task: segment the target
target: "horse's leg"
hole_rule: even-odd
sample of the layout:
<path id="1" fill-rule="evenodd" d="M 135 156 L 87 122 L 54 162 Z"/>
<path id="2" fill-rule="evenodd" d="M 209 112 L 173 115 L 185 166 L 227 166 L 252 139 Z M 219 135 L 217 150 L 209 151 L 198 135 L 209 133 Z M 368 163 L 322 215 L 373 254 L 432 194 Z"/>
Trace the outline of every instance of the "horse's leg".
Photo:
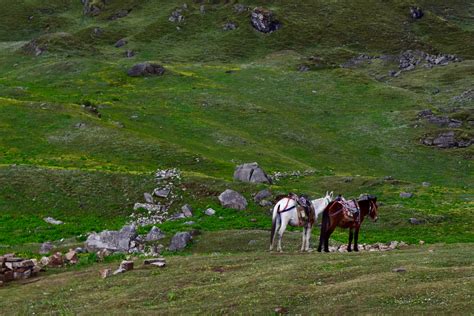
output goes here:
<path id="1" fill-rule="evenodd" d="M 312 228 L 311 225 L 309 225 L 306 231 L 306 246 L 305 251 L 309 251 L 310 247 L 310 240 Z"/>
<path id="2" fill-rule="evenodd" d="M 282 217 L 282 219 L 278 234 L 278 240 L 277 251 L 282 252 L 282 245 L 281 247 L 282 238 L 288 224 L 288 220 L 284 220 Z"/>
<path id="3" fill-rule="evenodd" d="M 303 227 L 302 238 L 302 244 L 300 252 L 301 250 L 301 252 L 305 251 L 306 245 L 306 235 L 307 227 L 305 226 Z"/>
<path id="4" fill-rule="evenodd" d="M 323 242 L 325 238 L 324 229 L 322 226 L 321 228 L 319 242 L 319 244 L 317 250 L 319 252 L 323 251 L 322 250 L 323 244 Z"/>
<path id="5" fill-rule="evenodd" d="M 354 251 L 358 252 L 359 251 L 358 246 L 358 238 L 360 226 L 358 226 L 355 228 L 354 241 Z"/>
<path id="6" fill-rule="evenodd" d="M 347 250 L 348 252 L 352 252 L 351 243 L 352 245 L 353 235 L 353 228 L 351 228 L 353 227 L 349 228 L 349 240 Z"/>
<path id="7" fill-rule="evenodd" d="M 327 252 L 329 252 L 329 239 L 331 235 L 335 229 L 335 225 L 334 227 L 329 227 L 325 235 L 324 251 Z"/>
<path id="8" fill-rule="evenodd" d="M 278 232 L 279 228 L 281 225 L 281 217 L 278 213 L 275 224 L 275 232 L 277 232 Z M 273 251 L 274 243 L 275 243 L 276 233 L 274 233 L 273 237 L 271 241 L 270 249 L 268 250 Z"/>

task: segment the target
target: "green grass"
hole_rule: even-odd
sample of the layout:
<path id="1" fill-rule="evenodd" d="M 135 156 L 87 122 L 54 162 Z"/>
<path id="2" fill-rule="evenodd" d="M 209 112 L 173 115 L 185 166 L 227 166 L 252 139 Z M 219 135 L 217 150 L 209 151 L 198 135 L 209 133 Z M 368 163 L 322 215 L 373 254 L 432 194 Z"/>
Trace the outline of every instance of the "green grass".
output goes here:
<path id="1" fill-rule="evenodd" d="M 22 284 L 11 284 L 0 290 L 0 294 L 7 299 L 0 301 L 2 314 L 39 314 L 54 313 L 77 314 L 119 313 L 148 314 L 273 314 L 276 307 L 286 307 L 291 314 L 324 313 L 377 313 L 390 314 L 415 313 L 468 314 L 473 311 L 472 296 L 472 281 L 468 276 L 472 274 L 472 244 L 418 246 L 389 252 L 322 254 L 318 253 L 302 254 L 296 252 L 300 238 L 299 234 L 287 234 L 287 253 L 281 254 L 262 252 L 261 248 L 266 246 L 267 234 L 255 231 L 246 233 L 241 231 L 204 234 L 197 240 L 186 256 L 167 256 L 167 268 L 155 269 L 142 266 L 142 259 L 135 258 L 136 270 L 104 280 L 100 279 L 98 271 L 102 268 L 117 268 L 118 260 L 63 272 L 56 271 L 46 277 Z M 404 267 L 408 272 L 395 274 L 391 269 Z M 246 245 L 251 240 L 255 240 L 254 245 Z"/>

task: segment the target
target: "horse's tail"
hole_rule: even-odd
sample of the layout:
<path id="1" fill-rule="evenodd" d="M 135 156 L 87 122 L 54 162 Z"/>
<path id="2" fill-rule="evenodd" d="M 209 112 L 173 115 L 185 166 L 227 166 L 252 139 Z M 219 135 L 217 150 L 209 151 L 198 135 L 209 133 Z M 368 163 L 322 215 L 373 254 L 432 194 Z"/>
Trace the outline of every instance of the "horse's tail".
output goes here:
<path id="1" fill-rule="evenodd" d="M 326 232 L 329 225 L 329 211 L 327 207 L 326 207 L 322 213 L 322 217 L 321 232 Z"/>
<path id="2" fill-rule="evenodd" d="M 281 215 L 279 211 L 280 211 L 280 205 L 277 204 L 274 208 L 273 210 L 272 219 L 272 223 L 271 234 L 270 243 L 272 246 L 274 238 L 276 230 L 277 223 L 279 220 Z"/>

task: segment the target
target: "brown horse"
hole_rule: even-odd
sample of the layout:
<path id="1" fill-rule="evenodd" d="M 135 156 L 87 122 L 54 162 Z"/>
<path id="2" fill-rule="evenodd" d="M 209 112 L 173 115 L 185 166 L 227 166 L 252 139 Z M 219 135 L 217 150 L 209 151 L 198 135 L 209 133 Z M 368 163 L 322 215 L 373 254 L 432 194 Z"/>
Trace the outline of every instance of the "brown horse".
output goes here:
<path id="1" fill-rule="evenodd" d="M 318 247 L 318 251 L 321 252 L 323 245 L 325 252 L 329 252 L 329 247 L 328 243 L 330 235 L 332 234 L 336 227 L 349 228 L 349 241 L 347 251 L 352 252 L 351 244 L 354 237 L 354 251 L 358 251 L 358 236 L 361 224 L 367 215 L 375 221 L 377 221 L 378 213 L 377 199 L 375 196 L 367 195 L 357 201 L 353 206 L 358 209 L 358 212 L 352 213 L 348 208 L 348 201 L 338 200 L 333 201 L 327 206 L 323 212 L 323 216 L 320 237 L 320 242 Z"/>

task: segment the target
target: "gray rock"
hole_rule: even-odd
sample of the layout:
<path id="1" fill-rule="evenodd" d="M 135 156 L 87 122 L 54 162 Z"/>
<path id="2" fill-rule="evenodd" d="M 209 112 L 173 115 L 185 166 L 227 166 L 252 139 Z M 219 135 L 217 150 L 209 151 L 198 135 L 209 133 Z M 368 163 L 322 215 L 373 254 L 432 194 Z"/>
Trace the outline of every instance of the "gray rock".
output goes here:
<path id="1" fill-rule="evenodd" d="M 128 43 L 126 39 L 122 39 L 118 40 L 114 45 L 117 49 L 118 48 L 125 46 Z"/>
<path id="2" fill-rule="evenodd" d="M 55 247 L 54 246 L 51 242 L 46 242 L 42 244 L 39 251 L 39 254 L 43 254 L 42 255 L 50 253 Z"/>
<path id="3" fill-rule="evenodd" d="M 59 220 L 57 220 L 51 217 L 47 217 L 42 219 L 44 220 L 44 221 L 50 224 L 55 225 L 61 225 L 65 223 Z"/>
<path id="4" fill-rule="evenodd" d="M 189 225 L 190 226 L 195 224 L 195 222 L 193 221 L 188 221 L 183 224 L 185 225 Z"/>
<path id="5" fill-rule="evenodd" d="M 134 206 L 134 211 L 136 211 L 142 209 L 151 212 L 158 212 L 163 211 L 163 206 L 158 204 L 142 203 L 135 203 Z"/>
<path id="6" fill-rule="evenodd" d="M 112 20 L 114 20 L 126 17 L 131 12 L 131 8 L 130 10 L 126 10 L 122 9 L 112 15 L 107 19 Z"/>
<path id="7" fill-rule="evenodd" d="M 161 198 L 167 198 L 169 195 L 171 191 L 169 188 L 156 188 L 153 192 L 154 195 Z"/>
<path id="8" fill-rule="evenodd" d="M 165 235 L 158 227 L 154 226 L 153 226 L 146 236 L 145 239 L 145 240 L 149 242 L 152 241 L 156 241 L 161 239 L 165 237 Z"/>
<path id="9" fill-rule="evenodd" d="M 234 5 L 234 11 L 239 14 L 240 14 L 249 10 L 249 7 L 246 6 L 242 4 L 238 3 Z"/>
<path id="10" fill-rule="evenodd" d="M 261 200 L 258 204 L 262 207 L 271 207 L 273 206 L 273 202 L 263 199 L 265 200 Z"/>
<path id="11" fill-rule="evenodd" d="M 269 10 L 261 8 L 255 8 L 251 14 L 251 23 L 254 28 L 258 31 L 264 33 L 270 33 L 280 29 L 283 25 L 278 21 L 276 20 L 273 13 Z"/>
<path id="12" fill-rule="evenodd" d="M 250 240 L 248 243 L 249 246 L 253 246 L 257 244 L 257 240 Z"/>
<path id="13" fill-rule="evenodd" d="M 205 5 L 201 5 L 200 8 L 201 9 L 199 9 L 201 14 L 205 14 L 206 12 Z"/>
<path id="14" fill-rule="evenodd" d="M 229 31 L 234 30 L 238 28 L 237 24 L 233 22 L 228 22 L 224 24 L 223 29 L 225 31 Z"/>
<path id="15" fill-rule="evenodd" d="M 306 72 L 310 71 L 310 67 L 307 65 L 303 64 L 298 66 L 298 71 L 301 72 Z"/>
<path id="16" fill-rule="evenodd" d="M 192 237 L 190 233 L 188 232 L 177 232 L 173 237 L 170 244 L 169 249 L 171 251 L 177 251 L 182 250 L 192 241 Z"/>
<path id="17" fill-rule="evenodd" d="M 413 225 L 419 225 L 424 223 L 424 221 L 416 219 L 417 218 L 409 218 L 409 223 Z"/>
<path id="18" fill-rule="evenodd" d="M 82 129 L 86 127 L 86 123 L 82 122 L 80 122 L 74 125 L 76 126 L 73 127 L 77 128 Z"/>
<path id="19" fill-rule="evenodd" d="M 135 56 L 135 52 L 132 50 L 126 50 L 124 54 L 125 57 L 130 58 L 134 57 Z"/>
<path id="20" fill-rule="evenodd" d="M 271 180 L 263 170 L 263 169 L 259 167 L 258 163 L 254 162 L 252 163 L 247 163 L 237 166 L 237 167 L 234 173 L 234 179 L 245 182 L 258 183 L 266 183 L 271 184 Z"/>
<path id="21" fill-rule="evenodd" d="M 153 204 L 154 204 L 154 200 L 152 195 L 148 193 L 144 193 L 144 198 L 146 202 L 146 203 Z"/>
<path id="22" fill-rule="evenodd" d="M 431 185 L 431 183 L 429 182 L 422 182 L 422 186 L 425 187 L 430 187 Z"/>
<path id="23" fill-rule="evenodd" d="M 131 243 L 137 236 L 136 227 L 133 225 L 128 225 L 117 231 L 105 231 L 98 233 L 93 233 L 89 235 L 85 243 L 85 248 L 90 252 L 94 252 L 100 250 L 107 250 L 113 252 L 128 252 Z"/>
<path id="24" fill-rule="evenodd" d="M 146 62 L 142 63 L 140 63 L 135 65 L 130 69 L 128 70 L 127 74 L 132 77 L 149 76 L 162 76 L 165 72 L 165 68 L 162 66 L 157 64 Z"/>
<path id="25" fill-rule="evenodd" d="M 239 210 L 243 210 L 246 209 L 248 204 L 246 199 L 239 193 L 233 190 L 228 189 L 221 193 L 218 198 L 220 202 L 223 207 L 235 209 Z"/>
<path id="26" fill-rule="evenodd" d="M 183 10 L 181 9 L 176 9 L 176 10 L 172 12 L 168 20 L 171 22 L 178 23 L 183 22 L 185 17 L 183 15 Z"/>
<path id="27" fill-rule="evenodd" d="M 437 137 L 433 139 L 433 145 L 442 148 L 449 148 L 456 147 L 457 143 L 456 141 L 454 132 L 450 131 L 442 133 Z"/>
<path id="28" fill-rule="evenodd" d="M 216 211 L 213 209 L 212 208 L 208 208 L 205 212 L 204 211 L 205 215 L 211 216 L 215 215 Z"/>
<path id="29" fill-rule="evenodd" d="M 192 211 L 193 211 L 192 207 L 188 204 L 185 204 L 181 209 L 183 214 L 184 214 L 185 217 L 192 217 L 193 215 Z"/>
<path id="30" fill-rule="evenodd" d="M 392 269 L 392 272 L 398 273 L 402 273 L 407 271 L 405 268 L 401 267 L 397 268 Z"/>
<path id="31" fill-rule="evenodd" d="M 422 18 L 424 14 L 421 8 L 412 6 L 411 8 L 410 6 L 410 16 L 414 19 L 420 19 Z"/>
<path id="32" fill-rule="evenodd" d="M 400 195 L 401 198 L 412 198 L 414 196 L 413 193 L 407 192 L 401 192 Z"/>
<path id="33" fill-rule="evenodd" d="M 254 201 L 257 203 L 264 199 L 266 199 L 272 196 L 272 192 L 268 189 L 264 189 L 260 191 L 254 196 Z"/>
<path id="34" fill-rule="evenodd" d="M 182 219 L 186 218 L 187 217 L 183 214 L 185 213 L 175 213 L 177 214 L 173 214 L 168 220 L 170 221 Z"/>

